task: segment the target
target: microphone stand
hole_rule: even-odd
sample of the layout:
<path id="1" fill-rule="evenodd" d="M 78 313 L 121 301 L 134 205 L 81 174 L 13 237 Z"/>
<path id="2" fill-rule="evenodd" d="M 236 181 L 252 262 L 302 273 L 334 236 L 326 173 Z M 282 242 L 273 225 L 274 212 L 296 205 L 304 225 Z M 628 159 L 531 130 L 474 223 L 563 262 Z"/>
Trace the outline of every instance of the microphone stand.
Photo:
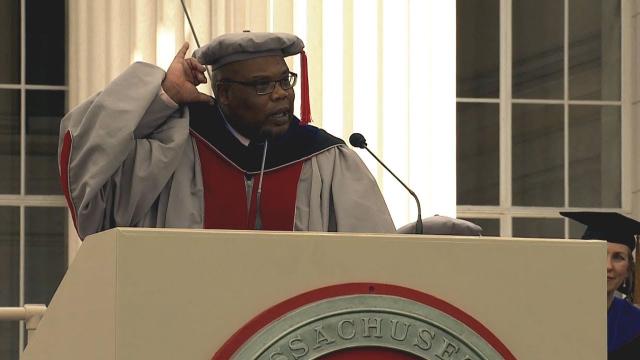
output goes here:
<path id="1" fill-rule="evenodd" d="M 423 228 L 421 212 L 421 207 L 420 202 L 416 194 L 385 165 L 367 146 L 366 139 L 362 134 L 358 133 L 353 133 L 349 138 L 349 142 L 352 146 L 365 149 L 372 156 L 413 196 L 416 202 L 417 206 L 418 214 L 418 218 L 416 222 L 415 233 L 418 234 L 423 234 Z"/>
<path id="2" fill-rule="evenodd" d="M 417 206 L 418 217 L 416 223 L 416 227 L 415 234 L 423 234 L 423 227 L 421 213 L 421 207 L 420 202 L 416 194 L 385 165 L 368 147 L 364 146 L 362 147 L 371 154 L 390 174 L 412 195 L 416 202 Z"/>

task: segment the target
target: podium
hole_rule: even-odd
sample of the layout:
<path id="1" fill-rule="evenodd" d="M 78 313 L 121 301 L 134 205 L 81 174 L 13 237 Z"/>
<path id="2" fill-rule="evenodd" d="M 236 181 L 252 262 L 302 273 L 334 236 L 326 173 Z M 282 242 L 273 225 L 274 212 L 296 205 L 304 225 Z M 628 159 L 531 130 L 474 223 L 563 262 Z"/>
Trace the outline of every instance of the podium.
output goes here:
<path id="1" fill-rule="evenodd" d="M 359 355 L 377 351 L 389 353 L 387 359 L 424 358 L 466 360 L 501 358 L 525 360 L 554 359 L 606 359 L 606 242 L 594 241 L 368 234 L 226 231 L 119 228 L 88 236 L 54 296 L 47 311 L 24 354 L 23 360 L 92 359 L 96 360 L 163 359 L 319 359 L 348 358 L 349 350 Z M 287 333 L 287 326 L 295 323 L 298 330 Z M 388 321 L 385 314 L 399 316 Z"/>

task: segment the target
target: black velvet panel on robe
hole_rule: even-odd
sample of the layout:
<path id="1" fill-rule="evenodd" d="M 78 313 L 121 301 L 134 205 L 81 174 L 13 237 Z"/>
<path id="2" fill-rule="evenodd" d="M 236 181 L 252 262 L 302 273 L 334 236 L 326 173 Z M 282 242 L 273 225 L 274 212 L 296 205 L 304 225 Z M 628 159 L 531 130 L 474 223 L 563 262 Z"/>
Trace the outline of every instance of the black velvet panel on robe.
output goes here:
<path id="1" fill-rule="evenodd" d="M 239 142 L 237 138 L 228 130 L 220 109 L 216 104 L 198 103 L 188 104 L 189 112 L 190 128 L 215 148 L 230 161 L 248 174 L 254 174 L 260 171 L 263 152 L 263 144 L 251 144 L 246 146 Z M 274 139 L 269 139 L 265 167 L 266 171 L 305 159 L 334 146 L 345 144 L 343 140 L 335 137 L 323 130 L 311 125 L 302 125 L 298 119 L 294 117 L 287 131 L 282 135 Z"/>

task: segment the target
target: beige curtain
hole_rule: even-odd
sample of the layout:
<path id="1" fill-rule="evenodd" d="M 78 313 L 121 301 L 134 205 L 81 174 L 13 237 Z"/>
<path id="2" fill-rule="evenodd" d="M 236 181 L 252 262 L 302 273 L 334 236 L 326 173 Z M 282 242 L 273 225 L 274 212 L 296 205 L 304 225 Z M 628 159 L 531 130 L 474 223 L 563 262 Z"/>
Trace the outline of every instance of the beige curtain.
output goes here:
<path id="1" fill-rule="evenodd" d="M 185 17 L 179 0 L 69 0 L 69 92 L 70 106 L 74 106 L 103 87 L 107 82 L 116 76 L 133 61 L 146 61 L 166 68 L 182 43 L 187 40 L 191 45 L 189 50 L 194 50 L 196 45 Z M 203 43 L 220 34 L 248 29 L 255 31 L 292 31 L 292 0 L 185 0 L 199 40 Z"/>

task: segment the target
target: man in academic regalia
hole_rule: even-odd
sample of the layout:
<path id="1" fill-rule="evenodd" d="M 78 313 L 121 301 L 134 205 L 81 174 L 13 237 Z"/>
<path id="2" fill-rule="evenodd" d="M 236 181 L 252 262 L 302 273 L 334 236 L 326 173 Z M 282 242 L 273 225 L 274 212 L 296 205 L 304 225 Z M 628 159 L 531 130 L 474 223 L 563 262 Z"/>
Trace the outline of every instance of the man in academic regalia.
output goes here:
<path id="1" fill-rule="evenodd" d="M 183 45 L 167 71 L 146 63 L 135 63 L 99 93 L 74 109 L 62 119 L 59 146 L 60 176 L 65 195 L 80 237 L 118 226 L 370 232 L 393 233 L 395 229 L 384 200 L 374 179 L 358 156 L 339 139 L 307 123 L 310 119 L 306 78 L 306 60 L 301 39 L 291 34 L 243 32 L 221 36 L 194 52 L 194 58 L 185 58 L 188 45 Z M 293 116 L 294 90 L 298 75 L 289 71 L 284 58 L 296 54 L 302 55 L 302 121 Z M 206 82 L 204 65 L 211 65 L 214 71 L 213 84 L 215 99 L 199 92 L 195 86 Z"/>
<path id="2" fill-rule="evenodd" d="M 633 360 L 640 359 L 640 310 L 628 301 L 615 296 L 616 291 L 621 289 L 631 297 L 633 293 L 634 262 L 632 253 L 636 246 L 636 238 L 640 233 L 640 222 L 617 213 L 601 212 L 561 212 L 560 214 L 588 226 L 581 239 L 594 239 L 607 241 L 607 300 L 608 310 L 607 314 L 608 354 L 608 360 Z"/>

